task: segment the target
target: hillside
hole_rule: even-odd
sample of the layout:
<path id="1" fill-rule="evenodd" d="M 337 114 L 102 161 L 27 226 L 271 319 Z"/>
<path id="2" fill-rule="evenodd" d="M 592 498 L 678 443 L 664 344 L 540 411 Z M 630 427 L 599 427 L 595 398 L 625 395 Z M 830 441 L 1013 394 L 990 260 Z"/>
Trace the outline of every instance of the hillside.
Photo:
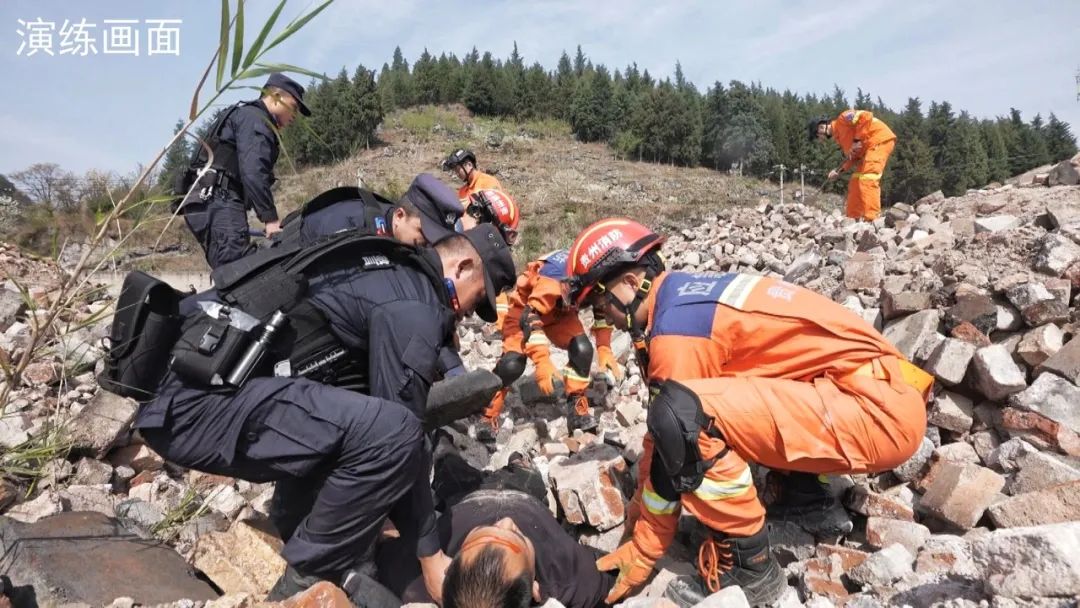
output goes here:
<path id="1" fill-rule="evenodd" d="M 516 122 L 511 120 L 474 117 L 461 106 L 426 107 L 394 112 L 387 117 L 378 135 L 382 143 L 334 164 L 296 170 L 283 152 L 277 167 L 279 181 L 274 193 L 282 216 L 320 192 L 336 186 L 356 184 L 359 176 L 366 186 L 395 197 L 404 192 L 412 178 L 423 171 L 434 174 L 456 190 L 460 184 L 438 167 L 447 153 L 459 145 L 476 151 L 481 168 L 496 175 L 522 207 L 524 230 L 516 255 L 520 264 L 550 249 L 568 245 L 576 230 L 606 215 L 626 215 L 654 225 L 678 226 L 727 206 L 757 204 L 762 198 L 779 199 L 779 186 L 754 178 L 734 176 L 704 168 L 689 168 L 616 159 L 605 144 L 575 142 L 567 124 L 559 121 Z M 170 251 L 154 255 L 149 249 L 158 235 L 146 232 L 132 248 L 138 268 L 164 270 L 201 270 L 205 264 L 183 226 L 173 225 L 162 242 Z M 809 200 L 824 205 L 840 205 L 840 196 L 818 194 L 817 188 L 810 188 Z M 798 182 L 794 187 L 787 183 L 785 197 L 794 197 Z"/>

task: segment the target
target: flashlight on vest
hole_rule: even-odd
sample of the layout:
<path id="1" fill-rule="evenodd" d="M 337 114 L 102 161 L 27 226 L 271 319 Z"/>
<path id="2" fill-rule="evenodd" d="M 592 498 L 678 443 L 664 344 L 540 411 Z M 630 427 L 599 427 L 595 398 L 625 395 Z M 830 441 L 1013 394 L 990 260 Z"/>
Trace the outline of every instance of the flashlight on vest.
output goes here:
<path id="1" fill-rule="evenodd" d="M 263 331 L 259 338 L 250 345 L 226 380 L 229 385 L 239 387 L 245 382 L 252 371 L 261 360 L 267 351 L 274 337 L 287 320 L 287 316 L 281 311 L 276 311 L 271 318 L 264 326 Z"/>

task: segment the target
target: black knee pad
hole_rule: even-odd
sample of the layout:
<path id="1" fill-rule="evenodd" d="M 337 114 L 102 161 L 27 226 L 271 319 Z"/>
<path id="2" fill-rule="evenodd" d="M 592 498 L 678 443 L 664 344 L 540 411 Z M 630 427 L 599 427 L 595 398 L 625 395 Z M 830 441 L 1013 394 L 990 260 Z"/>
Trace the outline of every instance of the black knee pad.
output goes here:
<path id="1" fill-rule="evenodd" d="M 593 347 L 591 342 L 587 336 L 583 335 L 579 335 L 570 340 L 567 350 L 568 352 L 570 365 L 581 377 L 589 377 L 593 354 Z"/>
<path id="2" fill-rule="evenodd" d="M 505 353 L 498 361 L 493 371 L 502 381 L 504 387 L 508 387 L 525 372 L 527 360 L 522 353 Z"/>

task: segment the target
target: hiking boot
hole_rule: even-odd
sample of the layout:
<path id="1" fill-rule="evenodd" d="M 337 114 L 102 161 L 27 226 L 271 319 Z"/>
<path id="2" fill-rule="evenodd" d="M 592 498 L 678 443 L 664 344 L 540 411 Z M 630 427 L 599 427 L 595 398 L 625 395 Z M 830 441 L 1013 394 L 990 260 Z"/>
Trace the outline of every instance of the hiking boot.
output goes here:
<path id="1" fill-rule="evenodd" d="M 589 411 L 589 402 L 587 397 L 582 394 L 576 397 L 568 396 L 566 405 L 567 413 L 567 424 L 569 432 L 578 429 L 585 431 L 590 431 L 595 429 L 598 425 L 596 419 Z"/>
<path id="2" fill-rule="evenodd" d="M 778 562 L 771 554 L 767 530 L 764 526 L 761 531 L 749 537 L 730 537 L 715 535 L 706 540 L 699 549 L 698 567 L 705 570 L 706 577 L 705 581 L 697 577 L 681 576 L 672 581 L 665 591 L 664 597 L 684 607 L 693 606 L 712 593 L 726 587 L 740 586 L 751 606 L 767 606 L 781 598 L 787 588 L 787 580 Z"/>
<path id="3" fill-rule="evenodd" d="M 790 522 L 799 526 L 817 538 L 835 538 L 847 535 L 853 530 L 853 523 L 847 512 L 836 497 L 829 494 L 829 485 L 825 477 L 806 473 L 797 473 L 781 474 L 770 471 L 768 484 L 776 486 L 778 499 L 768 506 L 767 511 L 770 520 Z"/>

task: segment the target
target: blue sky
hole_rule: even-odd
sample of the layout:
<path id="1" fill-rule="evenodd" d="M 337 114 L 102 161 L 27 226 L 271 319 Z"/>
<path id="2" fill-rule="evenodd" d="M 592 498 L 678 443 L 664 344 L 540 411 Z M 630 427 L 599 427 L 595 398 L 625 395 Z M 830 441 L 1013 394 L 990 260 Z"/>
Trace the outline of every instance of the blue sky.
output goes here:
<path id="1" fill-rule="evenodd" d="M 360 63 L 377 70 L 399 44 L 410 62 L 425 48 L 464 54 L 474 46 L 505 58 L 516 41 L 525 60 L 553 68 L 563 48 L 572 53 L 578 43 L 593 61 L 617 68 L 634 61 L 657 76 L 671 75 L 678 59 L 687 77 L 703 91 L 711 82 L 738 79 L 801 92 L 830 92 L 835 82 L 853 98 L 857 86 L 898 108 L 912 95 L 924 100 L 945 100 L 982 118 L 1006 113 L 1011 106 L 1021 109 L 1026 117 L 1053 112 L 1080 133 L 1080 107 L 1074 75 L 1080 67 L 1080 3 L 1075 0 L 908 2 L 869 0 L 849 3 L 796 0 L 725 1 L 581 0 L 500 1 L 338 0 L 298 36 L 273 50 L 268 58 L 334 74 L 342 67 Z M 216 0 L 4 0 L 0 6 L 0 66 L 8 91 L 0 108 L 0 174 L 48 160 L 78 172 L 93 168 L 125 172 L 154 156 L 190 103 L 190 94 L 216 44 L 220 3 Z M 65 19 L 100 24 L 106 19 L 181 19 L 180 56 L 147 56 L 144 32 L 140 57 L 102 54 L 87 56 L 18 56 L 20 20 L 40 19 L 61 25 Z M 247 0 L 248 41 L 277 1 Z M 315 0 L 290 0 L 281 22 L 316 4 Z M 225 102 L 250 96 L 246 91 L 229 94 Z"/>

